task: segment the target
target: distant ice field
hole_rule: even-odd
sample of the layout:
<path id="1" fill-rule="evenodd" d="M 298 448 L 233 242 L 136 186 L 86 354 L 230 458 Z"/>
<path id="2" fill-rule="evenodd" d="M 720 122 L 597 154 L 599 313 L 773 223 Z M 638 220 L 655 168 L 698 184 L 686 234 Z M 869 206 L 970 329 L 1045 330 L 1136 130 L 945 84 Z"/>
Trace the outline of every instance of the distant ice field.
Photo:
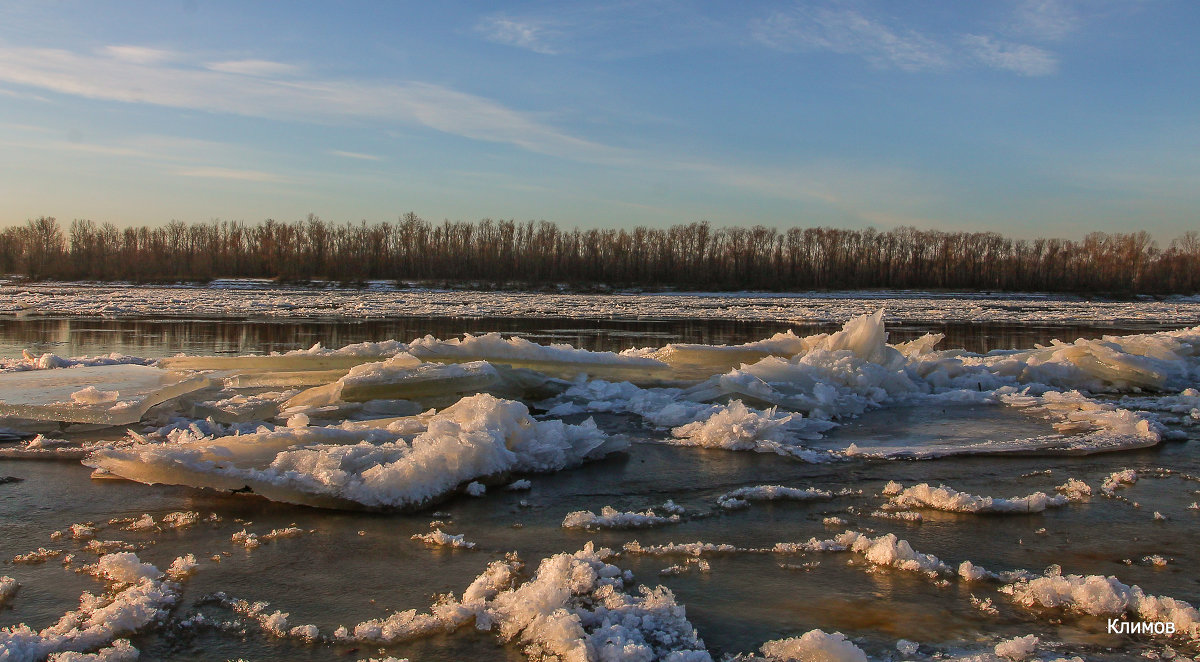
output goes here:
<path id="1" fill-rule="evenodd" d="M 636 293 L 594 294 L 492 291 L 460 291 L 376 286 L 360 289 L 276 287 L 265 281 L 217 281 L 207 286 L 144 286 L 82 283 L 0 284 L 0 316 L 54 316 L 235 318 L 376 319 L 407 317 L 507 317 L 597 319 L 715 319 L 806 323 L 843 321 L 884 307 L 888 323 L 923 321 L 1122 325 L 1185 326 L 1200 323 L 1200 300 L 1195 297 L 1120 300 L 1049 294 L 945 293 L 911 291 L 863 291 L 783 293 Z"/>

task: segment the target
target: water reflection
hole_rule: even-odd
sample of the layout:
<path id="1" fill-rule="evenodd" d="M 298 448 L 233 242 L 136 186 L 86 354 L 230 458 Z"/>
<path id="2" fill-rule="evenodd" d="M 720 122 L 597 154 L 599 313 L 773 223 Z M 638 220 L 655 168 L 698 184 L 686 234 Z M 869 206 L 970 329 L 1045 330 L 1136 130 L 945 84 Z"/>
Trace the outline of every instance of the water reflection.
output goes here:
<path id="1" fill-rule="evenodd" d="M 594 320 L 527 318 L 454 318 L 414 317 L 383 320 L 328 321 L 160 320 L 119 319 L 0 319 L 0 357 L 18 357 L 25 348 L 36 353 L 50 352 L 69 356 L 117 353 L 156 358 L 181 353 L 205 355 L 279 352 L 309 347 L 318 342 L 334 348 L 358 342 L 394 339 L 406 341 L 429 334 L 442 338 L 490 332 L 517 334 L 538 343 L 565 343 L 585 349 L 611 351 L 673 343 L 733 344 L 756 340 L 792 328 L 799 336 L 837 330 L 840 325 L 726 320 Z M 1143 328 L 1001 324 L 911 323 L 888 327 L 893 342 L 906 341 L 932 331 L 947 334 L 942 347 L 964 348 L 976 352 L 1027 347 L 1055 339 L 1070 341 L 1080 337 L 1142 332 Z"/>

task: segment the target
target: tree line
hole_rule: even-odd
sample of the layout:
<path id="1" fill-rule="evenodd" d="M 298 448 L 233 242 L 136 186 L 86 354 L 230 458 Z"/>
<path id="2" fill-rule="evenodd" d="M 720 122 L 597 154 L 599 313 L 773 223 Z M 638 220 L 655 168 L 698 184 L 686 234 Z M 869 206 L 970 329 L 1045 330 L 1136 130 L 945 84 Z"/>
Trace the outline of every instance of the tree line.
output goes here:
<path id="1" fill-rule="evenodd" d="M 232 221 L 119 228 L 112 224 L 75 219 L 65 230 L 54 218 L 43 217 L 0 231 L 0 272 L 35 279 L 153 282 L 197 281 L 238 277 L 271 278 L 290 283 L 324 279 L 353 284 L 375 279 L 473 284 L 479 286 L 665 287 L 722 290 L 787 290 L 873 288 L 1130 293 L 1194 293 L 1200 291 L 1200 232 L 1188 232 L 1162 249 L 1145 230 L 1128 233 L 1091 233 L 1081 240 L 1051 238 L 1015 239 L 992 232 L 953 232 L 902 227 L 886 231 L 811 227 L 717 227 L 701 222 L 656 228 L 565 230 L 550 222 L 479 221 L 431 223 L 409 212 L 394 223 L 332 223 L 311 215 L 297 222 L 266 221 L 255 223 Z"/>

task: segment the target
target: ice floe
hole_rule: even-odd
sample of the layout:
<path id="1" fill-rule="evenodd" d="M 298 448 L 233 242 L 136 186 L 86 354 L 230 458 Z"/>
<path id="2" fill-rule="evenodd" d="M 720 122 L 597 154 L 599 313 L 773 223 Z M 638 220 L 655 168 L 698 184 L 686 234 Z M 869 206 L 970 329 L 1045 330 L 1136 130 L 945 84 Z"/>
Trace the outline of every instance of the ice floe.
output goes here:
<path id="1" fill-rule="evenodd" d="M 894 291 L 766 292 L 695 292 L 590 294 L 439 290 L 417 287 L 380 289 L 283 287 L 274 282 L 239 279 L 237 296 L 230 296 L 227 281 L 205 286 L 162 286 L 101 283 L 17 283 L 0 285 L 0 311 L 27 315 L 46 316 L 76 315 L 113 317 L 312 318 L 371 319 L 382 316 L 511 317 L 598 319 L 620 316 L 661 319 L 711 319 L 823 321 L 839 322 L 886 305 L 894 321 L 920 321 L 936 318 L 960 322 L 1017 321 L 1031 323 L 1102 323 L 1155 321 L 1170 324 L 1190 324 L 1200 315 L 1200 303 L 1193 297 L 1173 297 L 1162 300 L 1120 300 L 1052 294 L 954 293 L 902 290 Z"/>
<path id="2" fill-rule="evenodd" d="M 60 422 L 120 425 L 138 422 L 151 406 L 207 386 L 209 380 L 201 375 L 171 372 L 133 363 L 89 367 L 59 368 L 33 371 L 0 373 L 0 417 Z"/>
<path id="3" fill-rule="evenodd" d="M 657 515 L 652 508 L 642 512 L 631 511 L 627 512 L 618 511 L 610 506 L 603 506 L 599 515 L 591 511 L 576 511 L 568 513 L 562 521 L 562 527 L 570 529 L 608 529 L 643 528 L 675 523 L 681 521 L 680 514 Z"/>
<path id="4" fill-rule="evenodd" d="M 752 501 L 794 500 L 801 501 L 833 498 L 833 493 L 815 488 L 795 488 L 778 485 L 761 485 L 740 488 L 721 495 L 717 498 L 717 503 L 721 508 L 732 509 L 744 507 Z"/>
<path id="5" fill-rule="evenodd" d="M 445 546 L 449 547 L 471 549 L 476 547 L 476 543 L 465 540 L 464 534 L 455 535 L 446 533 L 439 529 L 435 530 L 425 534 L 414 534 L 411 539 L 420 541 L 430 546 Z"/>
<path id="6" fill-rule="evenodd" d="M 995 655 L 1015 661 L 1022 661 L 1028 659 L 1036 650 L 1039 640 L 1038 636 L 1032 635 L 1026 635 L 1002 641 L 994 647 Z"/>
<path id="7" fill-rule="evenodd" d="M 429 397 L 483 390 L 499 381 L 499 374 L 490 364 L 480 361 L 448 365 L 422 363 L 408 355 L 402 354 L 381 363 L 370 363 L 357 366 L 336 381 L 301 392 L 284 403 L 283 408 L 287 410 L 303 407 L 320 407 L 345 402 L 361 402 L 377 399 L 408 399 L 414 397 Z"/>
<path id="8" fill-rule="evenodd" d="M 1058 609 L 1095 616 L 1134 617 L 1153 622 L 1171 623 L 1176 636 L 1195 639 L 1200 636 L 1200 611 L 1188 603 L 1170 597 L 1149 595 L 1138 586 L 1125 584 L 1112 576 L 1090 575 L 1066 575 L 1052 573 L 1044 576 L 1023 580 L 1005 586 L 1000 589 L 1011 596 L 1015 603 L 1026 608 Z"/>
<path id="9" fill-rule="evenodd" d="M 1110 474 L 1103 482 L 1101 486 L 1101 491 L 1106 495 L 1113 495 L 1117 489 L 1133 485 L 1137 483 L 1139 479 L 1139 475 L 1137 471 L 1130 469 L 1125 469 Z"/>
<path id="10" fill-rule="evenodd" d="M 773 407 L 764 411 L 750 409 L 740 401 L 734 400 L 726 406 L 718 407 L 706 418 L 677 427 L 672 430 L 672 439 L 667 442 L 675 445 L 777 453 L 816 462 L 827 458 L 825 454 L 802 448 L 798 443 L 796 432 L 804 427 L 802 415 L 795 413 L 780 413 Z M 831 427 L 819 422 L 815 429 L 822 431 Z"/>
<path id="11" fill-rule="evenodd" d="M 671 660 L 677 662 L 711 662 L 711 656 L 668 588 L 639 586 L 636 595 L 624 590 L 632 580 L 632 574 L 606 562 L 612 551 L 587 544 L 578 552 L 556 554 L 542 560 L 534 573 L 523 581 L 522 564 L 514 555 L 491 563 L 459 596 L 445 595 L 426 612 L 407 610 L 339 629 L 333 634 L 337 640 L 385 644 L 428 636 L 435 633 L 449 631 L 471 622 L 480 630 L 495 632 L 500 640 L 516 644 L 532 660 Z"/>
<path id="12" fill-rule="evenodd" d="M 337 507 L 359 506 L 391 508 L 420 507 L 474 480 L 514 472 L 539 472 L 560 470 L 623 448 L 626 442 L 606 435 L 589 422 L 570 426 L 559 421 L 536 422 L 521 403 L 481 394 L 470 396 L 437 413 L 393 421 L 383 428 L 305 427 L 176 444 L 138 444 L 127 448 L 97 451 L 86 464 L 132 480 L 254 492 L 278 501 Z"/>
<path id="13" fill-rule="evenodd" d="M 600 379 L 617 379 L 635 382 L 653 382 L 670 377 L 668 365 L 648 356 L 589 351 L 562 344 L 540 345 L 519 337 L 506 338 L 497 332 L 476 336 L 467 333 L 462 339 L 440 340 L 431 336 L 412 341 L 407 347 L 408 353 L 424 361 L 457 363 L 471 361 L 484 361 L 494 365 L 531 369 L 553 377 L 571 379 L 583 374 Z"/>
<path id="14" fill-rule="evenodd" d="M 12 601 L 21 584 L 14 578 L 7 576 L 0 576 L 0 608 Z"/>
<path id="15" fill-rule="evenodd" d="M 1042 492 L 1037 492 L 1023 497 L 1003 498 L 975 495 L 955 490 L 945 485 L 935 488 L 924 482 L 904 489 L 892 496 L 891 506 L 897 508 L 924 508 L 949 512 L 978 513 L 1026 513 L 1043 512 L 1046 508 L 1063 506 L 1071 501 L 1067 496 L 1049 496 Z"/>
<path id="16" fill-rule="evenodd" d="M 763 644 L 760 650 L 765 659 L 774 662 L 810 661 L 815 662 L 869 662 L 866 653 L 839 632 L 828 633 L 816 628 L 798 637 L 770 641 Z"/>

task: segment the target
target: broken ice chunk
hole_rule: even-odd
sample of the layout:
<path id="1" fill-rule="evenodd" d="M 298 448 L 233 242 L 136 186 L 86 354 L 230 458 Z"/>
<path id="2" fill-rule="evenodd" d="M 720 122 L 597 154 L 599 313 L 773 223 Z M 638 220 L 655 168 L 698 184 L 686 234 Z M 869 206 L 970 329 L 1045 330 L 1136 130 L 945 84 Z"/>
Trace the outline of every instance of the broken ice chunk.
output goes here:
<path id="1" fill-rule="evenodd" d="M 483 389 L 497 382 L 499 378 L 495 369 L 487 363 L 480 361 L 450 365 L 430 364 L 413 365 L 411 357 L 403 354 L 404 360 L 391 360 L 357 366 L 336 382 L 306 390 L 287 401 L 284 410 L 299 407 L 321 407 L 342 402 L 361 402 L 378 399 L 405 399 L 453 394 Z"/>
<path id="2" fill-rule="evenodd" d="M 376 361 L 388 357 L 379 355 L 327 354 L 290 353 L 286 354 L 258 356 L 232 356 L 210 357 L 184 356 L 166 358 L 159 360 L 158 365 L 164 369 L 177 370 L 221 370 L 304 371 L 345 370 L 361 364 Z"/>
<path id="3" fill-rule="evenodd" d="M 36 420 L 109 425 L 124 425 L 137 422 L 150 407 L 181 395 L 206 387 L 209 381 L 205 376 L 171 372 L 142 365 L 111 365 L 6 373 L 0 374 L 0 416 Z"/>
<path id="4" fill-rule="evenodd" d="M 803 338 L 796 336 L 792 329 L 763 340 L 739 345 L 670 344 L 654 352 L 651 356 L 670 365 L 678 377 L 702 379 L 714 374 L 724 373 L 744 363 L 754 363 L 769 356 L 788 357 L 807 352 L 809 348 Z"/>
<path id="5" fill-rule="evenodd" d="M 313 386 L 327 384 L 337 380 L 346 375 L 348 368 L 343 369 L 317 370 L 276 371 L 266 370 L 240 370 L 228 375 L 224 379 L 226 388 L 288 387 Z"/>
<path id="6" fill-rule="evenodd" d="M 457 363 L 483 360 L 493 364 L 519 368 L 529 368 L 553 377 L 569 379 L 585 373 L 593 378 L 629 381 L 635 383 L 654 382 L 670 378 L 670 366 L 651 357 L 584 350 L 564 344 L 540 345 L 518 337 L 504 338 L 497 332 L 478 336 L 466 335 L 461 339 L 439 340 L 431 336 L 411 342 L 408 348 L 409 353 L 425 361 L 444 363 Z"/>
<path id="7" fill-rule="evenodd" d="M 251 421 L 271 419 L 278 411 L 278 403 L 268 395 L 282 396 L 278 393 L 253 396 L 249 395 L 240 395 L 213 401 L 196 402 L 193 406 L 193 418 L 211 418 L 220 423 L 241 423 Z"/>
<path id="8" fill-rule="evenodd" d="M 561 470 L 624 448 L 629 442 L 604 434 L 590 420 L 578 425 L 533 420 L 524 404 L 480 394 L 463 398 L 456 404 L 439 412 L 406 419 L 395 419 L 382 429 L 377 422 L 352 423 L 339 427 L 278 428 L 274 431 L 171 444 L 142 444 L 99 451 L 86 460 L 87 464 L 139 482 L 187 485 L 255 493 L 272 500 L 324 507 L 416 508 L 452 494 L 462 484 L 512 472 L 540 472 Z"/>
<path id="9" fill-rule="evenodd" d="M 4 606 L 8 602 L 15 596 L 20 584 L 13 578 L 6 576 L 0 576 L 0 606 Z"/>
<path id="10" fill-rule="evenodd" d="M 1173 384 L 1186 384 L 1186 363 L 1177 352 L 1181 350 L 1168 334 L 1147 334 L 1125 338 L 1107 337 L 1101 340 L 1078 339 L 1072 344 L 1055 341 L 1049 346 L 1014 353 L 990 362 L 989 370 L 998 375 L 1014 377 L 1023 383 L 1042 383 L 1058 387 L 1085 388 L 1094 392 L 1107 391 L 1126 391 L 1136 388 L 1160 391 Z"/>

